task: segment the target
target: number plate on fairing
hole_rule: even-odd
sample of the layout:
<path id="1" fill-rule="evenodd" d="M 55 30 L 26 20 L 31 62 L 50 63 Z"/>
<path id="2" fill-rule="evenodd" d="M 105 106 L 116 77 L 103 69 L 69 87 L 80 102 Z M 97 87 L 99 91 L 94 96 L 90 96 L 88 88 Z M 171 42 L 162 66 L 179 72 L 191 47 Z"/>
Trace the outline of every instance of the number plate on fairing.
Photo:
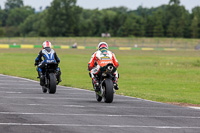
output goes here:
<path id="1" fill-rule="evenodd" d="M 52 63 L 56 61 L 53 60 L 46 60 L 47 63 Z"/>

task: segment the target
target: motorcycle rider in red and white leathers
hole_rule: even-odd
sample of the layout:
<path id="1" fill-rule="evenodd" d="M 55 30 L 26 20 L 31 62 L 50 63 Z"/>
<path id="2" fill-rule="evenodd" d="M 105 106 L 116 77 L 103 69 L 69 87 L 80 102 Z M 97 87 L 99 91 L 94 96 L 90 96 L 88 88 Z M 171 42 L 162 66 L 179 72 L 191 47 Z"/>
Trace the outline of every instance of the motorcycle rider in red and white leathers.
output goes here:
<path id="1" fill-rule="evenodd" d="M 96 88 L 95 92 L 96 91 L 99 91 L 100 87 L 99 89 L 99 82 L 95 76 L 96 75 L 99 73 L 101 66 L 99 65 L 103 58 L 103 61 L 105 61 L 105 57 L 113 62 L 113 65 L 117 68 L 118 68 L 119 64 L 115 56 L 115 54 L 108 50 L 108 44 L 105 42 L 100 42 L 98 46 L 98 51 L 97 51 L 92 55 L 91 59 L 88 64 L 88 69 L 90 72 L 91 77 Z M 117 70 L 114 72 L 114 76 L 113 83 L 114 87 L 117 91 L 119 88 L 117 83 L 119 76 L 119 75 L 117 71 Z"/>

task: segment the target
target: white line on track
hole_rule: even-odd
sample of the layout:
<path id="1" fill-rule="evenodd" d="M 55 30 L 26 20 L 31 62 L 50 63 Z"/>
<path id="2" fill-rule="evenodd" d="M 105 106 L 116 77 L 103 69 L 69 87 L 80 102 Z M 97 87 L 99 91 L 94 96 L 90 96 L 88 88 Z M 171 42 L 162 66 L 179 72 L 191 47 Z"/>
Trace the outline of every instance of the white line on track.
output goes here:
<path id="1" fill-rule="evenodd" d="M 130 117 L 145 118 L 174 118 L 178 119 L 176 118 L 192 119 L 200 119 L 200 117 L 190 116 L 158 116 L 142 115 L 117 115 L 101 114 L 72 114 L 56 113 L 31 113 L 15 112 L 0 112 L 0 115 L 41 115 L 56 116 L 85 116 L 90 117 L 88 116 L 93 117 Z"/>
<path id="2" fill-rule="evenodd" d="M 86 106 L 78 105 L 65 105 L 51 104 L 23 104 L 11 103 L 7 104 L 9 103 L 0 103 L 0 105 L 4 105 L 11 106 L 9 105 L 16 106 L 44 106 L 57 107 L 69 107 L 72 108 L 70 107 L 82 108 Z"/>
<path id="3" fill-rule="evenodd" d="M 89 98 L 68 98 L 62 97 L 64 98 L 58 97 L 20 97 L 6 96 L 0 96 L 0 98 L 4 98 L 7 99 L 5 98 L 10 99 L 47 99 L 58 100 L 62 100 L 66 99 L 71 100 L 92 100 Z M 134 102 L 139 102 L 143 100 L 136 100 L 132 99 L 128 100 L 122 100 L 119 99 L 115 101 L 124 101 L 129 102 L 127 101 Z"/>
<path id="4" fill-rule="evenodd" d="M 0 88 L 8 90 L 8 89 L 12 89 L 13 91 L 13 89 L 18 90 L 37 90 L 41 88 L 42 87 L 38 86 L 31 87 L 33 86 L 30 87 L 32 88 L 20 88 L 22 87 L 19 88 L 15 87 L 17 88 L 13 87 L 11 87 L 7 88 L 9 87 L 4 87 L 0 86 Z M 68 91 L 77 91 L 77 90 L 72 88 L 68 88 L 66 87 L 65 89 L 57 88 L 57 90 L 58 90 L 61 91 L 59 90 Z M 82 92 L 81 94 L 83 94 Z M 43 89 L 41 89 L 41 90 L 42 90 Z"/>
<path id="5" fill-rule="evenodd" d="M 196 109 L 200 110 L 200 107 L 195 107 L 189 106 L 189 108 Z"/>
<path id="6" fill-rule="evenodd" d="M 0 93 L 4 93 L 13 94 L 17 94 L 15 93 L 20 94 L 23 92 L 19 92 L 9 91 L 0 91 Z"/>
<path id="7" fill-rule="evenodd" d="M 15 81 L 13 80 L 9 80 L 9 84 L 10 83 L 28 83 L 28 81 L 22 80 Z M 0 82 L 7 82 L 8 80 L 4 80 L 0 79 Z"/>
<path id="8" fill-rule="evenodd" d="M 110 108 L 112 109 L 117 108 L 132 109 L 152 109 L 161 110 L 165 110 L 169 109 L 172 110 L 176 110 L 187 109 L 185 108 L 180 107 L 174 108 L 169 108 L 153 107 L 126 107 L 110 106 L 92 106 L 88 105 L 90 106 L 76 105 L 68 105 L 62 104 L 64 105 L 52 104 L 30 104 L 32 103 L 28 104 L 24 104 L 10 103 L 0 103 L 0 105 L 13 106 L 42 106 L 57 107 L 69 107 L 84 108 Z"/>
<path id="9" fill-rule="evenodd" d="M 6 92 L 4 93 L 13 94 L 21 94 L 23 92 Z"/>
<path id="10" fill-rule="evenodd" d="M 20 86 L 28 87 L 39 87 L 39 85 L 35 84 L 30 84 L 32 85 L 28 84 L 17 84 L 17 86 L 18 86 L 22 87 Z M 0 85 L 5 86 L 8 88 L 9 85 L 11 85 L 10 83 L 0 83 Z M 14 87 L 15 87 L 16 86 L 14 86 Z M 12 85 L 12 86 L 13 86 L 13 85 Z"/>
<path id="11" fill-rule="evenodd" d="M 200 129 L 200 127 L 177 127 L 173 126 L 175 127 L 171 126 L 146 126 L 130 125 L 92 125 L 76 124 L 41 124 L 37 123 L 39 124 L 35 123 L 0 123 L 1 126 L 57 126 L 72 127 L 102 127 L 117 128 L 152 128 L 167 129 Z"/>

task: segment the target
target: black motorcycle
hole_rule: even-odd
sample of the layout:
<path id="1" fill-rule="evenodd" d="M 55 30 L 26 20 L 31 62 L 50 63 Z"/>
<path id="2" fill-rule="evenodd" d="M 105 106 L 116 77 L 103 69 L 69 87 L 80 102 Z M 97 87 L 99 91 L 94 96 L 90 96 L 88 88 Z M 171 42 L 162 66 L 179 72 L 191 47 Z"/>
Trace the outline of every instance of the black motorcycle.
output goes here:
<path id="1" fill-rule="evenodd" d="M 110 63 L 105 66 L 100 68 L 100 71 L 98 75 L 95 75 L 97 79 L 98 78 L 100 85 L 100 91 L 98 92 L 96 92 L 96 100 L 99 102 L 103 101 L 102 100 L 102 98 L 104 98 L 104 102 L 108 103 L 112 103 L 114 98 L 114 94 L 115 92 L 113 82 L 113 74 L 116 70 L 116 67 L 111 63 Z M 94 83 L 93 85 L 94 89 L 95 89 Z"/>
<path id="2" fill-rule="evenodd" d="M 47 91 L 51 94 L 57 93 L 56 92 L 56 87 L 57 83 L 56 76 L 56 70 L 58 66 L 58 64 L 54 62 L 50 63 L 45 64 L 44 75 L 44 86 L 42 86 L 43 93 L 46 93 Z"/>

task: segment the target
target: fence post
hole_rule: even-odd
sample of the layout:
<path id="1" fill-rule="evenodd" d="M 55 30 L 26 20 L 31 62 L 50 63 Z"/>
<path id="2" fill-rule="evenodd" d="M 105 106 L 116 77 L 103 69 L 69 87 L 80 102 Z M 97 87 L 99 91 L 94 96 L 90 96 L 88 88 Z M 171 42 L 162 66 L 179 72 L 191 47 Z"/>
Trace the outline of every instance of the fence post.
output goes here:
<path id="1" fill-rule="evenodd" d="M 53 45 L 55 45 L 55 37 L 53 40 Z"/>
<path id="2" fill-rule="evenodd" d="M 187 49 L 187 42 L 185 42 L 185 49 Z"/>
<path id="3" fill-rule="evenodd" d="M 10 44 L 10 37 L 8 37 L 8 44 Z"/>
<path id="4" fill-rule="evenodd" d="M 38 37 L 38 40 L 37 45 L 41 44 L 40 43 L 40 37 Z"/>
<path id="5" fill-rule="evenodd" d="M 84 46 L 86 46 L 86 37 L 84 40 Z"/>
<path id="6" fill-rule="evenodd" d="M 159 48 L 159 39 L 157 42 L 157 48 Z"/>
<path id="7" fill-rule="evenodd" d="M 71 44 L 71 39 L 69 39 L 69 47 Z"/>
<path id="8" fill-rule="evenodd" d="M 173 40 L 172 40 L 170 45 L 172 45 L 169 47 L 173 48 Z"/>
<path id="9" fill-rule="evenodd" d="M 144 46 L 145 41 L 143 39 L 142 46 L 143 48 Z"/>
<path id="10" fill-rule="evenodd" d="M 23 37 L 22 44 L 24 44 L 24 41 L 25 37 Z"/>

